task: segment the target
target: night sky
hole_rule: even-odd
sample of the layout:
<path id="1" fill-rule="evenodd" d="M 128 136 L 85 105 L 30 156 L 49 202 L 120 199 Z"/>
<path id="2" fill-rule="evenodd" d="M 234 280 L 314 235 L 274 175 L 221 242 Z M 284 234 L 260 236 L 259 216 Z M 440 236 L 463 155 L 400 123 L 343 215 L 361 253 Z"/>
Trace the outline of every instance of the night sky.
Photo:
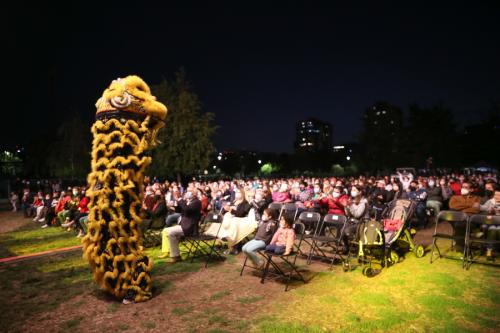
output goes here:
<path id="1" fill-rule="evenodd" d="M 479 121 L 493 103 L 500 103 L 500 7 L 497 1 L 481 1 L 464 3 L 435 1 L 425 4 L 417 0 L 411 4 L 372 2 L 355 6 L 294 3 L 247 2 L 247 6 L 214 1 L 196 5 L 185 1 L 159 7 L 141 2 L 121 1 L 107 7 L 88 3 L 32 7 L 21 2 L 2 10 L 3 73 L 8 95 L 3 94 L 2 145 L 22 143 L 48 129 L 56 128 L 70 112 L 79 112 L 89 125 L 95 112 L 94 103 L 111 80 L 131 74 L 141 75 L 149 84 L 157 83 L 164 77 L 171 77 L 180 66 L 184 67 L 203 103 L 204 111 L 216 113 L 216 124 L 220 126 L 216 139 L 217 148 L 249 149 L 263 151 L 293 151 L 295 121 L 309 117 L 315 117 L 333 123 L 334 144 L 355 140 L 360 130 L 362 111 L 380 99 L 405 108 L 414 101 L 426 107 L 441 102 L 452 109 L 461 124 Z"/>

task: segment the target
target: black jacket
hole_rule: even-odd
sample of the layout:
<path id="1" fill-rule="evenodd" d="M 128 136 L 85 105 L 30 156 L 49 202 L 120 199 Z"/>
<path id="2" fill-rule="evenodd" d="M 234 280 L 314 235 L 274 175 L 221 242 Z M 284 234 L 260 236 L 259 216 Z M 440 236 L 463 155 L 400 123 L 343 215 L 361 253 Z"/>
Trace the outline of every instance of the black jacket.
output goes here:
<path id="1" fill-rule="evenodd" d="M 267 246 L 268 245 L 272 239 L 273 235 L 277 231 L 279 227 L 279 223 L 275 220 L 269 219 L 271 220 L 266 221 L 262 221 L 259 226 L 256 233 L 255 240 L 261 240 L 265 242 Z"/>
<path id="2" fill-rule="evenodd" d="M 196 197 L 191 200 L 189 204 L 185 200 L 180 200 L 178 203 L 181 209 L 181 214 L 182 214 L 180 222 L 181 227 L 185 236 L 189 236 L 196 235 L 198 231 L 198 224 L 201 218 L 201 201 Z"/>

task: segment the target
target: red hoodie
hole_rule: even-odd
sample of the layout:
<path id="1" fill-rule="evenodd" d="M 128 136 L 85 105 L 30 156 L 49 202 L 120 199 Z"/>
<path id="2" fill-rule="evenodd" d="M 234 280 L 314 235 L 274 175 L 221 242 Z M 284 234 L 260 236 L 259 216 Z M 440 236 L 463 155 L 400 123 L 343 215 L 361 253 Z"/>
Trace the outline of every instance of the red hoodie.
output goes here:
<path id="1" fill-rule="evenodd" d="M 330 196 L 326 197 L 321 200 L 321 204 L 328 207 L 328 214 L 345 215 L 345 208 L 347 204 L 348 200 L 348 196 L 344 194 L 339 197 L 335 199 Z"/>

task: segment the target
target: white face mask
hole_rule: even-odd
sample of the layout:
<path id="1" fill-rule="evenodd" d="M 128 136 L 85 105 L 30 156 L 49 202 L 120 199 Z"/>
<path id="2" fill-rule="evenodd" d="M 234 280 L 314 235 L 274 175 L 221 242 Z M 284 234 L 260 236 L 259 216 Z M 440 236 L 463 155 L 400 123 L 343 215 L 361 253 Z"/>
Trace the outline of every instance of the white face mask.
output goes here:
<path id="1" fill-rule="evenodd" d="M 333 192 L 332 194 L 333 198 L 337 198 L 340 197 L 340 193 L 336 192 Z"/>
<path id="2" fill-rule="evenodd" d="M 242 198 L 242 194 L 238 192 L 236 193 L 235 194 L 235 199 L 240 200 Z"/>
<path id="3" fill-rule="evenodd" d="M 430 188 L 434 187 L 435 183 L 434 181 L 429 181 L 428 185 L 430 186 L 428 187 L 432 187 Z"/>
<path id="4" fill-rule="evenodd" d="M 464 195 L 468 195 L 469 194 L 469 190 L 464 188 L 461 189 L 461 194 Z"/>
<path id="5" fill-rule="evenodd" d="M 320 189 L 318 188 L 314 188 L 314 193 L 317 193 L 315 194 L 320 193 Z"/>
<path id="6" fill-rule="evenodd" d="M 354 198 L 358 196 L 358 191 L 351 191 L 351 196 Z"/>
<path id="7" fill-rule="evenodd" d="M 393 188 L 392 185 L 387 185 L 386 187 L 385 185 L 385 190 L 388 191 L 392 191 Z"/>
<path id="8" fill-rule="evenodd" d="M 191 199 L 192 197 L 192 192 L 188 191 L 187 193 L 186 191 L 186 199 Z"/>
<path id="9" fill-rule="evenodd" d="M 255 196 L 255 200 L 258 201 L 262 200 L 262 195 L 260 194 L 256 194 Z"/>
<path id="10" fill-rule="evenodd" d="M 75 196 L 78 194 L 78 191 L 74 191 L 72 192 L 74 197 Z"/>

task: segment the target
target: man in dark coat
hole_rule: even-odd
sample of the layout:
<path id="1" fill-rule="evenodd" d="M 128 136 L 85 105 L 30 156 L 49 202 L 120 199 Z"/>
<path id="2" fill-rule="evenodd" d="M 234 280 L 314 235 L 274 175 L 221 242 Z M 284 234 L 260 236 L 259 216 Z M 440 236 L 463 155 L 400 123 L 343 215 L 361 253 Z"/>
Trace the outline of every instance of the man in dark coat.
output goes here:
<path id="1" fill-rule="evenodd" d="M 193 185 L 189 185 L 183 199 L 178 202 L 178 204 L 181 210 L 181 218 L 178 225 L 166 228 L 162 231 L 162 250 L 163 254 L 158 257 L 163 258 L 170 256 L 172 262 L 177 262 L 181 260 L 179 245 L 181 237 L 186 236 L 191 236 L 197 234 L 198 230 L 198 226 L 201 216 L 201 201 L 196 196 L 196 191 Z"/>

